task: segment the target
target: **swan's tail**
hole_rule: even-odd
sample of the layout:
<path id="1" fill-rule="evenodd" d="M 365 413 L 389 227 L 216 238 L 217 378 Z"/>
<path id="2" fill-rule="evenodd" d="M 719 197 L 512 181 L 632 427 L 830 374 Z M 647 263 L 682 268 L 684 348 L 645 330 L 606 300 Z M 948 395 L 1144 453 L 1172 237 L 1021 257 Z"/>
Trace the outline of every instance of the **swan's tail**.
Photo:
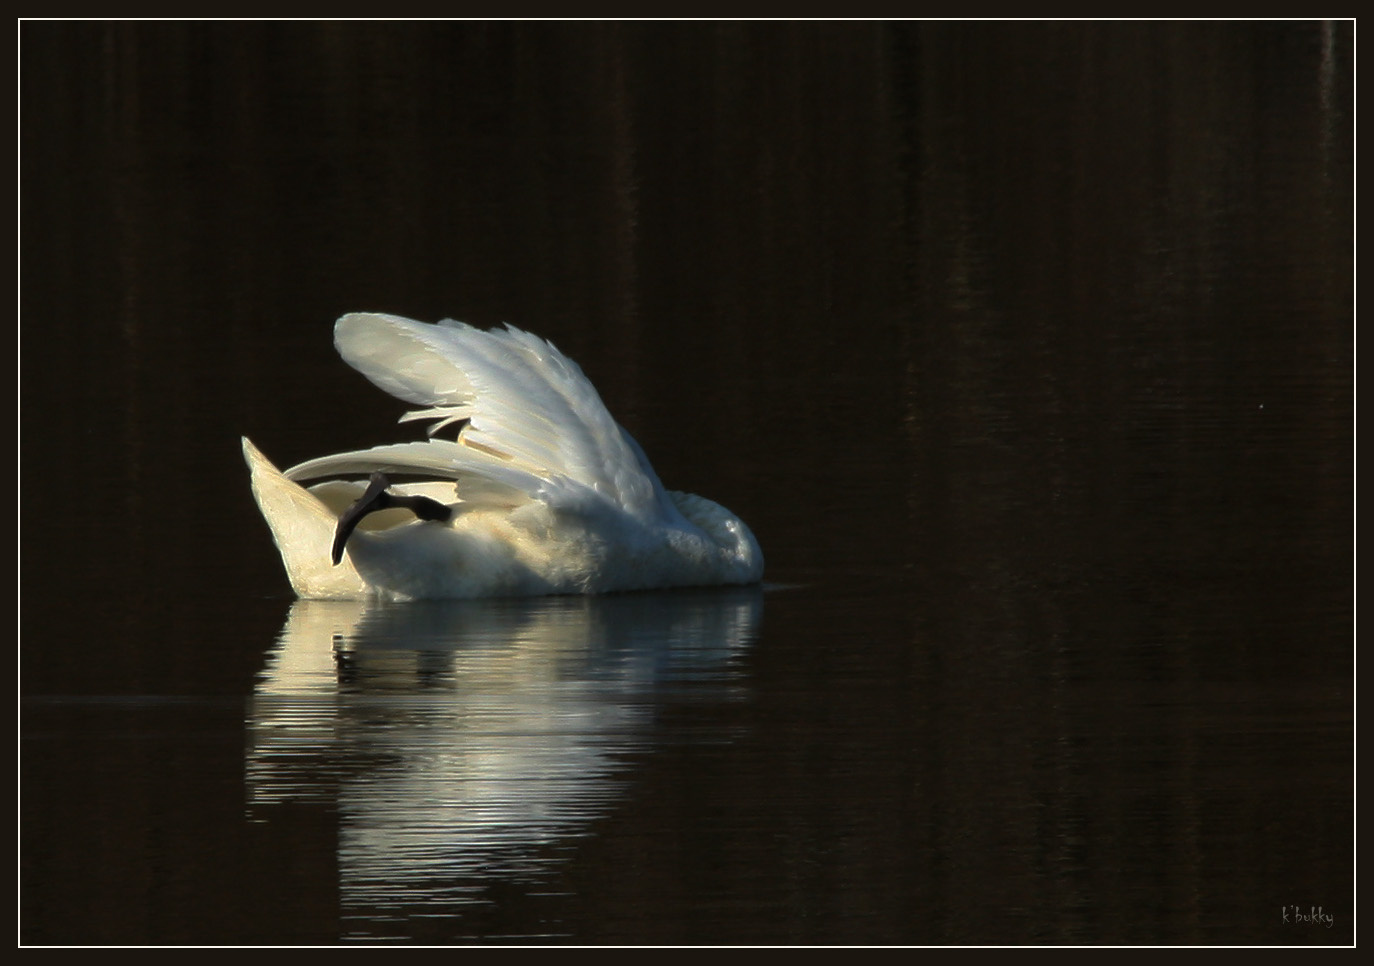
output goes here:
<path id="1" fill-rule="evenodd" d="M 242 442 L 245 460 L 250 470 L 252 490 L 260 510 L 271 531 L 293 588 L 300 597 L 318 599 L 358 599 L 367 595 L 367 587 L 347 556 L 337 567 L 331 563 L 331 549 L 338 520 L 337 514 L 314 494 L 284 476 L 246 437 Z"/>

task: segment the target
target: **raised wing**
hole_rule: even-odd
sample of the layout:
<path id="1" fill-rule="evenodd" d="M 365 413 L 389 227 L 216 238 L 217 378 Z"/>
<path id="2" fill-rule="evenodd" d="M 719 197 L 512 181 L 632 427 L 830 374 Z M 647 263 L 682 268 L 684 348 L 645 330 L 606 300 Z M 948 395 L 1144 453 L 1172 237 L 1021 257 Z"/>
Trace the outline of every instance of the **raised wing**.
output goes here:
<path id="1" fill-rule="evenodd" d="M 389 394 L 426 408 L 407 413 L 401 420 L 434 419 L 431 434 L 459 420 L 468 420 L 457 441 L 435 438 L 324 457 L 292 467 L 285 475 L 298 480 L 345 473 L 383 471 L 455 479 L 464 499 L 503 493 L 538 499 L 563 508 L 588 510 L 607 502 L 642 520 L 673 514 L 670 504 L 652 468 L 634 440 L 614 420 L 579 367 L 548 342 L 513 327 L 484 331 L 451 320 L 432 325 L 388 315 L 361 313 L 342 316 L 335 326 L 335 344 L 344 360 Z"/>

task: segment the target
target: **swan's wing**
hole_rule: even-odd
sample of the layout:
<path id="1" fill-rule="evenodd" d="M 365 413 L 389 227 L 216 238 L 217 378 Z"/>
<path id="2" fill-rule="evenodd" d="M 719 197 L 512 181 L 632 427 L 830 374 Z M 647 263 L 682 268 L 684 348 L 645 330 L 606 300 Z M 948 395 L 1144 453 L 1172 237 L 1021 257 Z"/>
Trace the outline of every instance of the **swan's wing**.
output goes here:
<path id="1" fill-rule="evenodd" d="M 560 508 L 587 510 L 609 503 L 641 519 L 663 515 L 671 507 L 652 468 L 633 439 L 616 423 L 578 366 L 546 341 L 512 327 L 483 331 L 452 320 L 433 325 L 381 314 L 350 314 L 338 319 L 334 343 L 343 358 L 376 385 L 398 398 L 427 408 L 402 417 L 442 419 L 437 429 L 456 420 L 469 420 L 457 442 L 441 439 L 385 446 L 309 461 L 287 471 L 293 480 L 347 472 L 417 473 L 458 480 L 460 496 L 467 498 L 491 488 L 542 500 Z"/>

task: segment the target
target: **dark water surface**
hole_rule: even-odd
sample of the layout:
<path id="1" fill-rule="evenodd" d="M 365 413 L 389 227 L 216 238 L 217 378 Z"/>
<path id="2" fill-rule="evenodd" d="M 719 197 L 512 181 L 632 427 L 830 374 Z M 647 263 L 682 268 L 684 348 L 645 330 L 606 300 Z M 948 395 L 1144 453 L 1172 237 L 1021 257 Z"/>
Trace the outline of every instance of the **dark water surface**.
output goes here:
<path id="1" fill-rule="evenodd" d="M 20 28 L 20 942 L 25 943 L 327 943 L 342 941 L 654 943 L 1349 943 L 1353 941 L 1353 29 L 1351 24 L 479 24 L 26 22 Z M 769 560 L 764 589 L 383 608 L 294 602 L 248 488 L 237 439 L 246 434 L 279 464 L 412 436 L 390 401 L 334 357 L 331 322 L 353 309 L 523 326 L 553 340 L 582 366 L 670 486 L 717 498 L 751 523 Z"/>

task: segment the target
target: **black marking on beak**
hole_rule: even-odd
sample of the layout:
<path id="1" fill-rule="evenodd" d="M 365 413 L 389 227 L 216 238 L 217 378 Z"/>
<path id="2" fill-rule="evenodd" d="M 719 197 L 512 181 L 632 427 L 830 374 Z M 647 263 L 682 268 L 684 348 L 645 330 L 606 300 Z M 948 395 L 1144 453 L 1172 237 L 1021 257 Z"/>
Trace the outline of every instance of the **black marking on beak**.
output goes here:
<path id="1" fill-rule="evenodd" d="M 340 563 L 348 539 L 364 517 L 373 512 L 396 507 L 410 509 L 419 519 L 435 522 L 447 522 L 452 516 L 450 508 L 430 498 L 419 495 L 399 495 L 388 492 L 389 480 L 382 472 L 374 472 L 364 493 L 339 518 L 331 551 L 331 558 L 334 566 Z"/>

